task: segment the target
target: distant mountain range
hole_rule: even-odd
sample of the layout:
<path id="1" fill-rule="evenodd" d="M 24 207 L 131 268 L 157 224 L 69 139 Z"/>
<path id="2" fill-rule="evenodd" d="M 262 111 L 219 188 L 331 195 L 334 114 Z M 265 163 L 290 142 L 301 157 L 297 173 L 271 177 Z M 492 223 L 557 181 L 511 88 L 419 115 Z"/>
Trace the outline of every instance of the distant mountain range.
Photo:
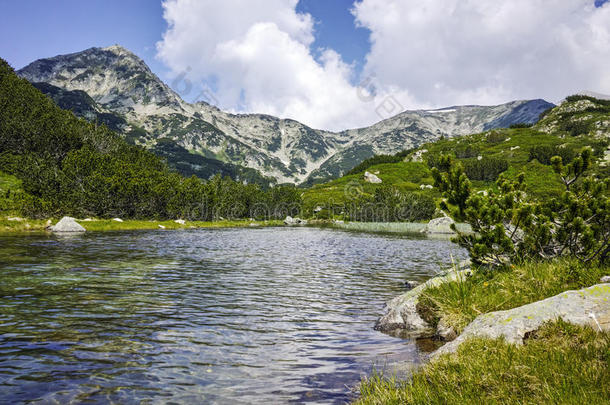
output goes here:
<path id="1" fill-rule="evenodd" d="M 260 114 L 230 114 L 204 102 L 188 103 L 157 77 L 139 57 L 123 47 L 117 45 L 105 48 L 92 48 L 81 52 L 37 60 L 17 72 L 54 99 L 59 105 L 89 120 L 96 120 L 123 134 L 131 142 L 142 145 L 167 158 L 168 163 L 187 175 L 193 174 L 206 178 L 218 173 L 249 182 L 311 184 L 322 182 L 340 176 L 363 160 L 377 154 L 391 154 L 444 137 L 454 137 L 519 123 L 535 123 L 541 113 L 554 105 L 543 100 L 516 101 L 496 106 L 458 106 L 435 110 L 406 111 L 368 127 L 335 132 L 314 129 L 296 121 Z"/>

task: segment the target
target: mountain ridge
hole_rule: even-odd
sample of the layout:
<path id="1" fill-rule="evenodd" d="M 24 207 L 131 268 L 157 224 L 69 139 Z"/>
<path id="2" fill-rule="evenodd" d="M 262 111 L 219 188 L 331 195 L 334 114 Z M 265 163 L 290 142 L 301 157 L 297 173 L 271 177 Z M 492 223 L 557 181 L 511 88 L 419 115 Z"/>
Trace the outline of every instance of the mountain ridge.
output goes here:
<path id="1" fill-rule="evenodd" d="M 540 113 L 553 105 L 543 100 L 520 100 L 496 106 L 456 106 L 433 110 L 407 110 L 367 127 L 334 132 L 312 128 L 293 119 L 283 119 L 264 114 L 236 114 L 225 112 L 206 102 L 188 103 L 166 84 L 161 81 L 137 55 L 123 47 L 116 45 L 105 48 L 90 48 L 84 51 L 37 60 L 18 71 L 19 75 L 34 83 L 43 82 L 68 90 L 84 91 L 102 108 L 120 115 L 133 127 L 143 129 L 134 142 L 152 149 L 160 139 L 171 139 L 186 150 L 224 162 L 251 168 L 282 183 L 313 184 L 336 177 L 347 171 L 364 159 L 380 153 L 395 153 L 439 138 L 464 135 L 516 123 L 534 123 Z"/>

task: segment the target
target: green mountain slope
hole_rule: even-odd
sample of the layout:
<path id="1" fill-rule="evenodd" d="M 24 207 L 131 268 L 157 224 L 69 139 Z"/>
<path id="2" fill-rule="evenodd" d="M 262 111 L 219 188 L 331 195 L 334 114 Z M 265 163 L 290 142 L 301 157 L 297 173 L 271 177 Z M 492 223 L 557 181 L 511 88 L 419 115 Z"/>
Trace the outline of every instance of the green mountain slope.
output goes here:
<path id="1" fill-rule="evenodd" d="M 315 129 L 291 119 L 282 119 L 262 114 L 234 114 L 223 111 L 205 102 L 188 103 L 155 75 L 138 56 L 123 47 L 117 45 L 105 48 L 93 48 L 80 52 L 35 61 L 17 72 L 32 83 L 43 82 L 68 90 L 83 90 L 100 106 L 121 116 L 138 129 L 128 136 L 132 141 L 151 149 L 159 139 L 170 139 L 183 148 L 197 155 L 222 161 L 227 164 L 251 168 L 281 183 L 311 185 L 324 182 L 342 175 L 362 160 L 381 153 L 391 154 L 445 137 L 456 137 L 516 123 L 534 123 L 541 112 L 553 105 L 543 100 L 520 100 L 494 106 L 457 106 L 435 110 L 407 110 L 367 127 L 335 132 Z M 202 93 L 195 99 L 207 98 Z"/>
<path id="2" fill-rule="evenodd" d="M 361 196 L 373 195 L 378 188 L 390 185 L 402 191 L 411 191 L 439 198 L 438 190 L 430 187 L 433 183 L 430 169 L 438 164 L 440 156 L 448 154 L 463 164 L 476 189 L 481 190 L 494 186 L 494 181 L 502 171 L 513 179 L 521 172 L 525 173 L 529 193 L 535 197 L 546 198 L 555 196 L 561 189 L 560 179 L 553 171 L 550 165 L 550 157 L 557 154 L 568 160 L 585 147 L 592 147 L 596 160 L 594 169 L 600 177 L 610 176 L 610 102 L 585 96 L 572 96 L 559 106 L 547 111 L 539 122 L 532 127 L 519 125 L 506 129 L 495 129 L 476 134 L 433 142 L 394 157 L 387 156 L 368 160 L 359 165 L 354 172 L 333 181 L 310 188 L 304 194 L 305 211 L 312 213 L 316 207 L 322 208 L 335 207 L 335 212 Z M 383 181 L 379 185 L 364 181 L 364 171 L 375 174 Z M 396 163 L 378 163 L 392 160 Z"/>
<path id="3" fill-rule="evenodd" d="M 203 179 L 208 179 L 215 175 L 228 176 L 237 181 L 259 184 L 264 187 L 268 187 L 276 182 L 273 178 L 265 177 L 256 170 L 242 166 L 225 162 L 212 157 L 190 152 L 173 140 L 166 138 L 160 138 L 151 143 L 145 140 L 155 137 L 138 126 L 129 124 L 121 114 L 115 113 L 99 105 L 85 92 L 81 90 L 68 90 L 43 82 L 36 82 L 32 85 L 50 97 L 62 109 L 70 110 L 76 115 L 96 124 L 105 125 L 112 130 L 123 135 L 128 142 L 132 144 L 143 140 L 152 145 L 151 151 L 166 160 L 169 166 L 179 171 L 182 175 L 189 176 L 194 175 Z"/>
<path id="4" fill-rule="evenodd" d="M 7 63 L 0 59 L 0 209 L 4 215 L 16 213 L 33 217 L 45 217 L 62 215 L 156 219 L 184 218 L 194 220 L 209 220 L 221 217 L 228 218 L 260 217 L 267 218 L 282 217 L 290 213 L 281 208 L 300 204 L 300 192 L 292 187 L 277 187 L 265 192 L 257 185 L 245 185 L 217 176 L 207 183 L 195 177 L 185 178 L 170 168 L 158 157 L 139 146 L 129 144 L 120 136 L 104 125 L 100 126 L 77 117 L 70 111 L 63 110 L 26 80 L 18 77 Z M 83 103 L 83 110 L 91 107 Z"/>

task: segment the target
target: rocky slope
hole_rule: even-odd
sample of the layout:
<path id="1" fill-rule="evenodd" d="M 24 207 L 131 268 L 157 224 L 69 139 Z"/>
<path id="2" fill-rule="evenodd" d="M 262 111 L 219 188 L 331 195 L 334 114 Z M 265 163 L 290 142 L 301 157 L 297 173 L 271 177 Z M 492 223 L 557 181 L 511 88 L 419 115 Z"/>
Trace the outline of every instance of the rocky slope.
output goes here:
<path id="1" fill-rule="evenodd" d="M 191 104 L 184 101 L 152 72 L 141 59 L 125 48 L 117 45 L 105 48 L 93 48 L 80 52 L 36 61 L 17 72 L 33 83 L 45 83 L 70 91 L 83 91 L 94 100 L 100 110 L 111 112 L 125 120 L 130 126 L 125 131 L 138 143 L 153 149 L 160 139 L 170 139 L 182 148 L 205 157 L 258 170 L 262 174 L 275 178 L 278 182 L 305 183 L 311 184 L 337 177 L 364 159 L 380 153 L 393 153 L 444 137 L 453 137 L 518 123 L 532 123 L 538 120 L 538 115 L 552 105 L 543 100 L 517 101 L 497 106 L 464 106 L 428 111 L 407 111 L 366 128 L 348 130 L 337 133 L 313 129 L 296 121 L 258 114 L 230 114 L 204 102 Z"/>

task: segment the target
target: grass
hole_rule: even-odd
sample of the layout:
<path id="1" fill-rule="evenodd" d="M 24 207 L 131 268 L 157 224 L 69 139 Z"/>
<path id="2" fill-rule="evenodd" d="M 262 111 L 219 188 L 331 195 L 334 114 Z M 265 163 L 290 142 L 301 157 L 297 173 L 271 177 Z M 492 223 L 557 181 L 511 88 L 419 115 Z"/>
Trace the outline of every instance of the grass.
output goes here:
<path id="1" fill-rule="evenodd" d="M 476 338 L 468 340 L 461 345 L 456 353 L 440 356 L 437 360 L 427 364 L 417 371 L 409 381 L 399 381 L 394 377 L 386 378 L 381 374 L 375 373 L 361 382 L 359 404 L 557 404 L 610 403 L 610 333 L 596 331 L 589 327 L 575 326 L 560 320 L 546 324 L 520 346 L 509 344 L 500 339 L 496 340 Z"/>
<path id="2" fill-rule="evenodd" d="M 426 164 L 418 162 L 401 162 L 397 163 L 387 163 L 370 166 L 367 171 L 374 173 L 382 180 L 383 184 L 374 184 L 364 181 L 362 173 L 345 176 L 327 183 L 314 186 L 304 191 L 303 196 L 303 203 L 304 211 L 309 213 L 317 206 L 342 205 L 354 198 L 364 194 L 373 195 L 376 189 L 386 184 L 390 184 L 403 191 L 416 191 L 436 197 L 441 197 L 436 189 L 426 189 L 422 191 L 419 187 L 423 184 L 433 185 L 433 179 L 430 171 Z"/>
<path id="3" fill-rule="evenodd" d="M 452 327 L 458 333 L 480 314 L 494 311 L 505 310 L 517 307 L 547 298 L 568 290 L 585 288 L 598 283 L 601 276 L 610 274 L 610 268 L 583 264 L 575 260 L 560 259 L 551 262 L 535 263 L 527 263 L 503 270 L 488 271 L 478 270 L 470 276 L 436 286 L 425 290 L 420 297 L 417 309 L 421 316 L 433 325 L 437 324 L 442 317 L 444 324 Z"/>
<path id="4" fill-rule="evenodd" d="M 266 227 L 273 226 L 278 226 L 284 223 L 280 220 L 260 221 L 238 220 L 233 220 L 211 221 L 207 222 L 201 221 L 187 221 L 184 225 L 171 221 L 165 221 L 125 220 L 122 222 L 111 220 L 98 219 L 90 221 L 78 221 L 87 231 L 96 232 L 137 230 L 168 229 L 166 230 L 178 229 L 203 228 L 218 228 L 239 227 L 262 226 Z M 19 221 L 5 219 L 0 218 L 0 234 L 16 234 L 38 232 L 44 232 L 48 223 L 47 220 L 41 220 L 23 219 Z M 56 223 L 59 219 L 52 219 L 51 223 Z"/>

